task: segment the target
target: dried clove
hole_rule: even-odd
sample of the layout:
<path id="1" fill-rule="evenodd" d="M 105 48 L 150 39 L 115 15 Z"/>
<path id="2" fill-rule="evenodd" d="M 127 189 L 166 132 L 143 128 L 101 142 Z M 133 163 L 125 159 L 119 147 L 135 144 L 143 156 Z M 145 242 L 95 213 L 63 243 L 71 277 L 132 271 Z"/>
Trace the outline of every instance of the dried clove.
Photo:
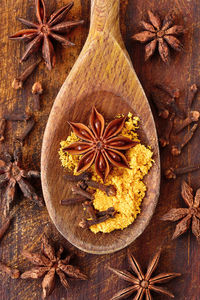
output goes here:
<path id="1" fill-rule="evenodd" d="M 199 120 L 200 114 L 198 111 L 190 111 L 188 117 L 186 118 L 178 124 L 175 126 L 175 130 L 176 134 L 183 130 L 185 127 L 189 125 L 193 122 L 197 122 Z"/>
<path id="2" fill-rule="evenodd" d="M 93 220 L 97 220 L 97 216 L 95 210 L 91 201 L 87 201 L 83 203 L 82 202 L 83 207 L 88 214 L 91 219 Z"/>
<path id="3" fill-rule="evenodd" d="M 0 263 L 0 271 L 4 272 L 9 275 L 12 279 L 18 279 L 20 277 L 20 273 L 18 269 L 14 269 L 10 267 L 9 267 L 1 262 Z"/>
<path id="4" fill-rule="evenodd" d="M 70 181 L 74 182 L 78 182 L 84 180 L 82 181 L 87 181 L 91 179 L 92 175 L 92 174 L 88 172 L 84 172 L 79 175 L 67 174 L 66 175 L 65 173 L 64 178 Z"/>
<path id="5" fill-rule="evenodd" d="M 175 113 L 172 113 L 163 131 L 162 135 L 159 139 L 161 146 L 164 147 L 168 145 L 169 144 L 169 140 L 171 132 L 173 128 L 174 123 Z"/>
<path id="6" fill-rule="evenodd" d="M 173 156 L 177 156 L 181 154 L 181 150 L 186 146 L 193 136 L 198 126 L 198 124 L 194 124 L 190 131 L 185 135 L 182 141 L 174 145 L 172 145 L 171 149 L 171 153 Z"/>
<path id="7" fill-rule="evenodd" d="M 42 86 L 40 82 L 35 82 L 32 87 L 32 91 L 34 102 L 34 110 L 39 111 L 40 109 L 40 96 L 43 92 L 43 90 Z"/>
<path id="8" fill-rule="evenodd" d="M 171 98 L 170 101 L 167 101 L 166 104 L 167 107 L 171 108 L 171 109 L 175 114 L 181 118 L 183 118 L 183 114 L 178 107 L 176 103 L 176 98 L 177 100 L 180 96 L 180 90 L 178 89 L 173 89 L 166 85 L 158 84 L 156 84 L 155 87 L 156 87 L 160 90 L 166 93 Z"/>
<path id="9" fill-rule="evenodd" d="M 116 188 L 112 185 L 105 185 L 101 183 L 91 180 L 87 180 L 89 181 L 86 181 L 87 185 L 94 188 L 99 189 L 103 191 L 108 195 L 106 196 L 115 196 L 116 194 Z"/>
<path id="10" fill-rule="evenodd" d="M 61 200 L 61 205 L 67 206 L 70 205 L 80 203 L 87 201 L 87 198 L 82 196 L 81 196 L 74 198 L 70 198 Z"/>
<path id="11" fill-rule="evenodd" d="M 17 90 L 22 88 L 23 84 L 26 80 L 33 72 L 37 66 L 38 66 L 41 61 L 42 60 L 39 60 L 30 65 L 25 69 L 23 73 L 16 78 L 15 77 L 12 83 L 12 88 Z"/>
<path id="12" fill-rule="evenodd" d="M 3 117 L 1 120 L 0 118 L 0 142 L 3 142 L 4 140 L 4 136 L 6 125 L 6 121 Z"/>
<path id="13" fill-rule="evenodd" d="M 16 113 L 15 112 L 8 114 L 4 114 L 4 119 L 6 119 L 8 121 L 26 121 L 30 119 L 31 117 L 31 115 L 26 113 Z"/>
<path id="14" fill-rule="evenodd" d="M 176 99 L 180 97 L 180 90 L 178 89 L 173 89 L 166 85 L 158 84 L 157 84 L 154 86 L 168 94 L 171 98 L 175 98 Z"/>
<path id="15" fill-rule="evenodd" d="M 79 227 L 84 228 L 82 229 L 88 228 L 93 225 L 102 223 L 103 222 L 109 219 L 110 218 L 112 217 L 109 215 L 105 215 L 103 216 L 102 216 L 98 218 L 95 220 L 90 220 L 82 219 L 79 224 Z"/>
<path id="16" fill-rule="evenodd" d="M 160 100 L 159 98 L 158 100 L 157 93 L 153 91 L 152 91 L 151 95 L 153 96 L 151 98 L 158 112 L 158 116 L 164 119 L 167 119 L 169 115 L 169 111 L 165 106 Z"/>
<path id="17" fill-rule="evenodd" d="M 77 186 L 73 186 L 72 189 L 71 189 L 74 194 L 80 195 L 87 198 L 87 199 L 92 200 L 94 199 L 94 196 L 89 192 L 82 189 L 81 187 Z"/>
<path id="18" fill-rule="evenodd" d="M 197 86 L 198 85 L 195 84 L 191 85 L 191 86 L 188 91 L 188 94 L 186 99 L 187 103 L 186 102 L 188 112 L 191 108 L 193 101 L 198 90 Z"/>
<path id="19" fill-rule="evenodd" d="M 91 219 L 91 220 L 86 219 L 82 219 L 79 224 L 80 227 L 83 228 L 88 228 L 93 225 L 101 223 L 109 219 L 114 217 L 116 213 L 115 209 L 112 207 L 111 207 L 104 211 L 96 211 L 93 206 L 92 204 L 93 203 L 88 201 L 84 203 L 83 206 L 85 208 L 89 215 Z"/>
<path id="20" fill-rule="evenodd" d="M 114 216 L 116 213 L 115 209 L 113 208 L 115 207 L 111 207 L 106 210 L 104 211 L 98 211 L 97 210 L 96 215 L 99 217 L 106 215 L 109 215 L 110 217 L 114 217 Z"/>
<path id="21" fill-rule="evenodd" d="M 16 138 L 17 142 L 18 140 L 22 145 L 25 139 L 29 134 L 33 128 L 35 124 L 35 121 L 33 117 L 31 117 L 27 122 L 26 126 L 24 130 L 21 134 L 22 135 L 17 136 Z"/>
<path id="22" fill-rule="evenodd" d="M 177 175 L 187 174 L 188 173 L 193 172 L 200 169 L 200 165 L 195 165 L 197 166 L 190 166 L 178 168 L 174 168 L 170 167 L 170 168 L 165 170 L 164 174 L 167 179 L 176 179 Z"/>

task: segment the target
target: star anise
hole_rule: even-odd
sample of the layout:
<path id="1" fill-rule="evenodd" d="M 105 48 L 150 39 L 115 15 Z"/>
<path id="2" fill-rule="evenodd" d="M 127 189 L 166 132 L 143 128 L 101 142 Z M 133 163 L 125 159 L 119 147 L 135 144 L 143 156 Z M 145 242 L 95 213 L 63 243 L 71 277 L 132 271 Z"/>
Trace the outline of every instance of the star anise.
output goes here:
<path id="1" fill-rule="evenodd" d="M 66 256 L 65 258 L 61 258 L 64 250 L 63 246 L 61 244 L 57 253 L 44 233 L 42 238 L 41 249 L 41 253 L 34 253 L 27 251 L 23 251 L 22 255 L 31 262 L 37 266 L 25 272 L 21 276 L 22 279 L 32 278 L 35 279 L 40 278 L 44 276 L 42 283 L 43 293 L 43 299 L 50 295 L 53 291 L 55 286 L 55 278 L 57 274 L 63 286 L 68 290 L 69 286 L 66 276 L 72 278 L 76 279 L 87 280 L 87 276 L 81 272 L 78 268 L 73 266 L 69 264 L 70 258 L 71 260 L 71 255 Z"/>
<path id="2" fill-rule="evenodd" d="M 123 299 L 129 296 L 135 292 L 137 292 L 136 296 L 132 299 L 139 300 L 143 299 L 143 296 L 146 296 L 146 300 L 150 300 L 153 299 L 151 295 L 150 290 L 166 295 L 172 298 L 174 298 L 173 294 L 163 287 L 157 286 L 154 284 L 166 282 L 182 274 L 178 273 L 162 273 L 152 278 L 150 277 L 156 268 L 158 264 L 161 253 L 161 248 L 156 253 L 150 262 L 146 274 L 144 275 L 137 261 L 133 255 L 132 255 L 128 249 L 128 257 L 129 263 L 133 272 L 138 276 L 136 277 L 131 273 L 127 271 L 122 271 L 114 269 L 109 267 L 109 269 L 121 278 L 131 283 L 132 285 L 120 291 L 113 296 L 110 300 L 116 300 Z"/>
<path id="3" fill-rule="evenodd" d="M 121 131 L 124 125 L 126 117 L 123 117 L 115 119 L 108 124 L 105 129 L 105 121 L 103 116 L 93 107 L 89 120 L 90 129 L 82 123 L 77 123 L 69 122 L 70 125 L 73 131 L 82 141 L 74 143 L 63 149 L 73 155 L 80 155 L 84 154 L 80 160 L 77 168 L 77 172 L 84 171 L 90 167 L 94 162 L 96 172 L 104 181 L 108 175 L 110 171 L 110 164 L 111 164 L 117 167 L 129 167 L 128 162 L 124 154 L 120 151 L 129 149 L 137 144 L 126 137 L 121 136 L 117 136 Z"/>
<path id="4" fill-rule="evenodd" d="M 17 183 L 19 187 L 23 193 L 26 198 L 40 206 L 44 206 L 44 203 L 42 199 L 36 194 L 34 189 L 30 184 L 25 178 L 35 177 L 38 178 L 40 177 L 40 172 L 31 170 L 29 171 L 23 170 L 20 166 L 20 158 L 21 154 L 19 150 L 15 150 L 14 153 L 13 158 L 9 155 L 11 154 L 6 153 L 6 159 L 4 160 L 0 160 L 0 183 L 1 187 L 2 185 L 7 183 L 7 186 L 3 195 L 2 199 L 4 210 L 4 216 L 5 214 L 6 216 L 10 209 L 10 206 L 14 199 L 16 187 Z"/>
<path id="5" fill-rule="evenodd" d="M 62 44 L 63 47 L 74 46 L 74 44 L 59 34 L 67 33 L 71 28 L 77 25 L 81 24 L 85 21 L 65 21 L 64 19 L 65 17 L 72 7 L 74 3 L 70 2 L 66 5 L 57 11 L 53 13 L 47 21 L 45 4 L 43 0 L 35 0 L 36 11 L 36 15 L 38 23 L 31 22 L 22 18 L 18 18 L 18 20 L 30 29 L 21 30 L 8 38 L 15 40 L 22 40 L 28 42 L 26 50 L 20 61 L 25 61 L 31 54 L 38 51 L 41 45 L 42 47 L 42 54 L 45 62 L 49 70 L 55 65 L 56 59 L 54 49 L 52 42 L 54 40 Z"/>
<path id="6" fill-rule="evenodd" d="M 145 60 L 148 60 L 154 53 L 158 44 L 158 50 L 163 62 L 167 63 L 169 60 L 170 54 L 168 45 L 172 47 L 175 51 L 181 51 L 183 46 L 179 40 L 175 36 L 180 34 L 184 32 L 183 26 L 174 25 L 172 26 L 174 19 L 172 14 L 168 14 L 164 19 L 163 24 L 160 18 L 156 15 L 150 11 L 147 12 L 149 17 L 150 23 L 144 21 L 140 22 L 145 30 L 132 36 L 133 39 L 143 43 L 149 42 L 145 47 Z"/>
<path id="7" fill-rule="evenodd" d="M 14 269 L 8 266 L 1 262 L 0 263 L 0 271 L 1 271 L 9 275 L 12 279 L 16 279 L 20 277 L 20 273 L 19 270 L 14 268 Z M 11 219 L 10 217 L 7 217 L 2 226 L 0 229 L 0 240 L 1 240 L 8 229 L 10 225 Z"/>
<path id="8" fill-rule="evenodd" d="M 191 228 L 193 233 L 196 237 L 199 243 L 200 241 L 200 187 L 197 191 L 195 197 L 193 195 L 193 189 L 184 181 L 183 181 L 181 189 L 181 194 L 184 201 L 189 208 L 173 208 L 161 218 L 162 220 L 167 221 L 176 221 L 181 220 L 176 226 L 176 228 L 172 238 L 173 239 L 177 238 L 188 230 L 191 223 Z"/>

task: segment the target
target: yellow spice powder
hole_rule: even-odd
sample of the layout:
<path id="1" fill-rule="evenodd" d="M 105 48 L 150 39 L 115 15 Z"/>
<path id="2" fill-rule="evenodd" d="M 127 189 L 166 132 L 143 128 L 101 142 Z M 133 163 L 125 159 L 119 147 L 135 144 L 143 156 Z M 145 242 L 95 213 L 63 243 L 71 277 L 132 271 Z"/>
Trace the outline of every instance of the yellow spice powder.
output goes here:
<path id="1" fill-rule="evenodd" d="M 111 184 L 115 186 L 117 191 L 116 196 L 109 197 L 103 192 L 99 190 L 96 190 L 93 203 L 95 208 L 100 211 L 106 210 L 110 207 L 114 207 L 117 212 L 114 218 L 111 218 L 99 224 L 91 226 L 90 228 L 92 232 L 96 233 L 100 232 L 107 233 L 117 229 L 123 229 L 133 223 L 140 211 L 140 207 L 146 191 L 146 186 L 142 180 L 151 167 L 153 162 L 152 158 L 153 152 L 149 149 L 140 143 L 126 152 L 126 156 L 129 163 L 130 169 L 124 168 L 118 168 L 114 167 L 106 179 L 106 184 Z M 72 132 L 70 136 L 67 137 L 66 141 L 62 141 L 59 153 L 62 166 L 72 171 L 75 175 L 77 174 L 76 169 L 81 156 L 75 155 L 71 155 L 63 151 L 63 148 L 74 142 L 78 141 L 80 139 Z M 137 135 L 136 130 L 138 127 L 139 118 L 132 115 L 133 114 L 129 112 L 127 120 L 121 134 L 135 141 L 140 142 Z M 94 165 L 90 169 L 93 175 L 92 179 L 102 183 L 101 178 L 94 172 Z"/>

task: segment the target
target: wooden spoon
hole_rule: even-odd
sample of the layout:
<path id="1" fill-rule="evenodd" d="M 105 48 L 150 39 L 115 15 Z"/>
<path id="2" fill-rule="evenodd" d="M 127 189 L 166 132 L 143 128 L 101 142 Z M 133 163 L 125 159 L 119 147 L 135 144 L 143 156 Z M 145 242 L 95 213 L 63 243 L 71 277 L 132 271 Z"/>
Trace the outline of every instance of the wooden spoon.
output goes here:
<path id="1" fill-rule="evenodd" d="M 87 252 L 99 254 L 115 252 L 125 247 L 135 240 L 144 230 L 148 224 L 153 214 L 158 199 L 160 182 L 160 168 L 158 142 L 154 120 L 147 99 L 133 68 L 121 36 L 119 26 L 119 0 L 91 0 L 91 22 L 89 34 L 86 42 L 81 53 L 74 66 L 63 85 L 55 101 L 48 120 L 43 140 L 41 163 L 43 193 L 49 214 L 55 225 L 62 235 L 70 242 L 80 249 Z M 83 214 L 82 208 L 79 204 L 74 206 L 64 207 L 60 205 L 60 200 L 71 196 L 71 186 L 63 177 L 66 171 L 61 165 L 58 153 L 61 140 L 65 140 L 70 133 L 70 128 L 66 121 L 81 122 L 87 124 L 91 109 L 93 105 L 104 115 L 105 119 L 112 119 L 118 114 L 132 112 L 141 119 L 140 128 L 140 137 L 143 143 L 152 147 L 155 162 L 153 167 L 145 179 L 147 186 L 147 191 L 145 199 L 143 201 L 141 213 L 137 218 L 135 222 L 123 231 L 115 231 L 109 234 L 104 234 L 100 233 L 96 235 L 89 230 L 83 230 L 77 226 Z"/>

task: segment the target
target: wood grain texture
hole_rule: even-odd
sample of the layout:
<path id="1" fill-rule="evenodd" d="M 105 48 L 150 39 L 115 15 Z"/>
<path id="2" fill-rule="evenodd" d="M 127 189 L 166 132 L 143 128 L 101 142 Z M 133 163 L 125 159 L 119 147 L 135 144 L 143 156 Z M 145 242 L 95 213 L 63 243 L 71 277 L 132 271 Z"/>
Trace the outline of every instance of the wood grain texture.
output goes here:
<path id="1" fill-rule="evenodd" d="M 132 0 L 121 0 L 120 18 L 122 34 L 135 70 L 149 98 L 152 84 L 163 81 L 168 84 L 181 89 L 181 106 L 184 103 L 187 87 L 195 82 L 200 86 L 199 72 L 200 58 L 199 46 L 200 42 L 200 6 L 198 0 L 164 0 L 160 1 Z M 45 91 L 41 99 L 42 103 L 41 112 L 35 114 L 37 121 L 36 126 L 25 143 L 23 150 L 23 166 L 39 169 L 42 137 L 51 107 L 60 88 L 78 56 L 87 36 L 89 25 L 90 0 L 76 0 L 74 7 L 70 13 L 70 18 L 85 19 L 87 24 L 82 28 L 76 28 L 70 35 L 71 40 L 76 43 L 76 47 L 68 49 L 57 48 L 57 66 L 49 73 L 42 63 L 39 68 L 25 85 L 23 90 L 16 92 L 10 87 L 14 76 L 27 64 L 19 65 L 19 58 L 24 50 L 24 45 L 9 41 L 6 37 L 22 27 L 16 20 L 17 15 L 34 19 L 34 1 L 11 0 L 9 1 L 1 1 L 0 14 L 0 43 L 1 47 L 0 56 L 0 111 L 1 115 L 10 110 L 22 111 L 32 109 L 31 87 L 36 79 L 43 83 Z M 16 199 L 15 217 L 8 233 L 2 240 L 0 246 L 0 259 L 10 265 L 18 267 L 22 271 L 27 270 L 31 265 L 19 256 L 22 249 L 39 250 L 41 233 L 46 228 L 55 241 L 59 240 L 69 249 L 73 250 L 79 257 L 75 262 L 91 279 L 87 282 L 72 282 L 68 292 L 58 283 L 54 292 L 48 299 L 53 300 L 59 300 L 63 299 L 74 300 L 102 300 L 109 299 L 116 291 L 129 285 L 109 272 L 105 266 L 110 265 L 115 268 L 124 269 L 128 267 L 126 256 L 127 249 L 111 254 L 98 256 L 84 253 L 65 241 L 50 222 L 46 209 L 40 210 L 31 205 L 19 195 Z M 174 182 L 166 181 L 163 177 L 161 185 L 161 193 L 156 211 L 149 225 L 145 231 L 129 248 L 134 252 L 145 270 L 150 256 L 166 237 L 166 249 L 161 257 L 160 263 L 156 273 L 167 271 L 181 272 L 183 276 L 167 284 L 168 288 L 174 293 L 177 300 L 198 300 L 200 296 L 200 255 L 199 248 L 194 237 L 190 234 L 186 234 L 174 241 L 169 240 L 176 224 L 168 224 L 159 220 L 162 215 L 169 209 L 183 204 L 180 194 L 181 179 L 187 180 L 195 189 L 200 186 L 200 170 L 190 175 L 186 175 L 179 178 Z M 175 9 L 177 16 L 177 23 L 184 24 L 189 29 L 182 40 L 184 44 L 184 52 L 179 54 L 173 52 L 171 65 L 166 67 L 156 55 L 151 61 L 144 63 L 144 46 L 131 41 L 130 36 L 140 30 L 138 23 L 141 19 L 147 18 L 147 8 L 160 12 L 162 17 L 171 9 Z M 12 280 L 0 273 L 0 300 L 18 300 L 41 299 L 41 280 Z M 179 166 L 200 162 L 199 145 L 200 141 L 199 130 L 189 146 L 185 149 L 180 157 L 172 158 L 167 149 L 161 151 L 162 167 Z M 22 130 L 23 124 L 9 122 L 6 133 L 6 145 L 11 152 L 14 148 L 13 137 Z M 58 1 L 48 0 L 49 12 L 66 4 L 66 0 Z M 200 97 L 199 92 L 194 103 L 194 109 L 200 109 L 199 101 Z M 156 300 L 163 300 L 167 297 L 154 294 Z"/>
<path id="2" fill-rule="evenodd" d="M 156 206 L 159 192 L 160 178 L 160 166 L 157 136 L 154 122 L 147 99 L 133 69 L 123 43 L 119 29 L 119 2 L 115 0 L 104 1 L 100 0 L 92 1 L 91 12 L 91 24 L 88 38 L 80 55 L 57 96 L 50 114 L 44 135 L 41 160 L 42 182 L 43 191 L 45 200 L 50 216 L 57 228 L 67 240 L 80 249 L 87 252 L 97 254 L 103 254 L 117 251 L 128 245 L 140 235 L 148 224 Z M 78 226 L 79 221 L 83 216 L 83 212 L 80 205 L 70 206 L 66 208 L 60 205 L 60 200 L 71 196 L 71 185 L 63 177 L 65 172 L 62 167 L 59 159 L 58 152 L 60 145 L 60 141 L 64 139 L 69 135 L 71 130 L 66 121 L 79 122 L 87 124 L 90 113 L 94 105 L 104 116 L 106 120 L 113 119 L 117 114 L 122 113 L 126 115 L 131 111 L 140 118 L 140 135 L 142 142 L 152 147 L 155 162 L 145 181 L 148 188 L 147 193 L 142 205 L 142 212 L 133 224 L 123 231 L 115 231 L 109 234 L 98 234 L 94 235 L 90 230 L 84 230 Z"/>

